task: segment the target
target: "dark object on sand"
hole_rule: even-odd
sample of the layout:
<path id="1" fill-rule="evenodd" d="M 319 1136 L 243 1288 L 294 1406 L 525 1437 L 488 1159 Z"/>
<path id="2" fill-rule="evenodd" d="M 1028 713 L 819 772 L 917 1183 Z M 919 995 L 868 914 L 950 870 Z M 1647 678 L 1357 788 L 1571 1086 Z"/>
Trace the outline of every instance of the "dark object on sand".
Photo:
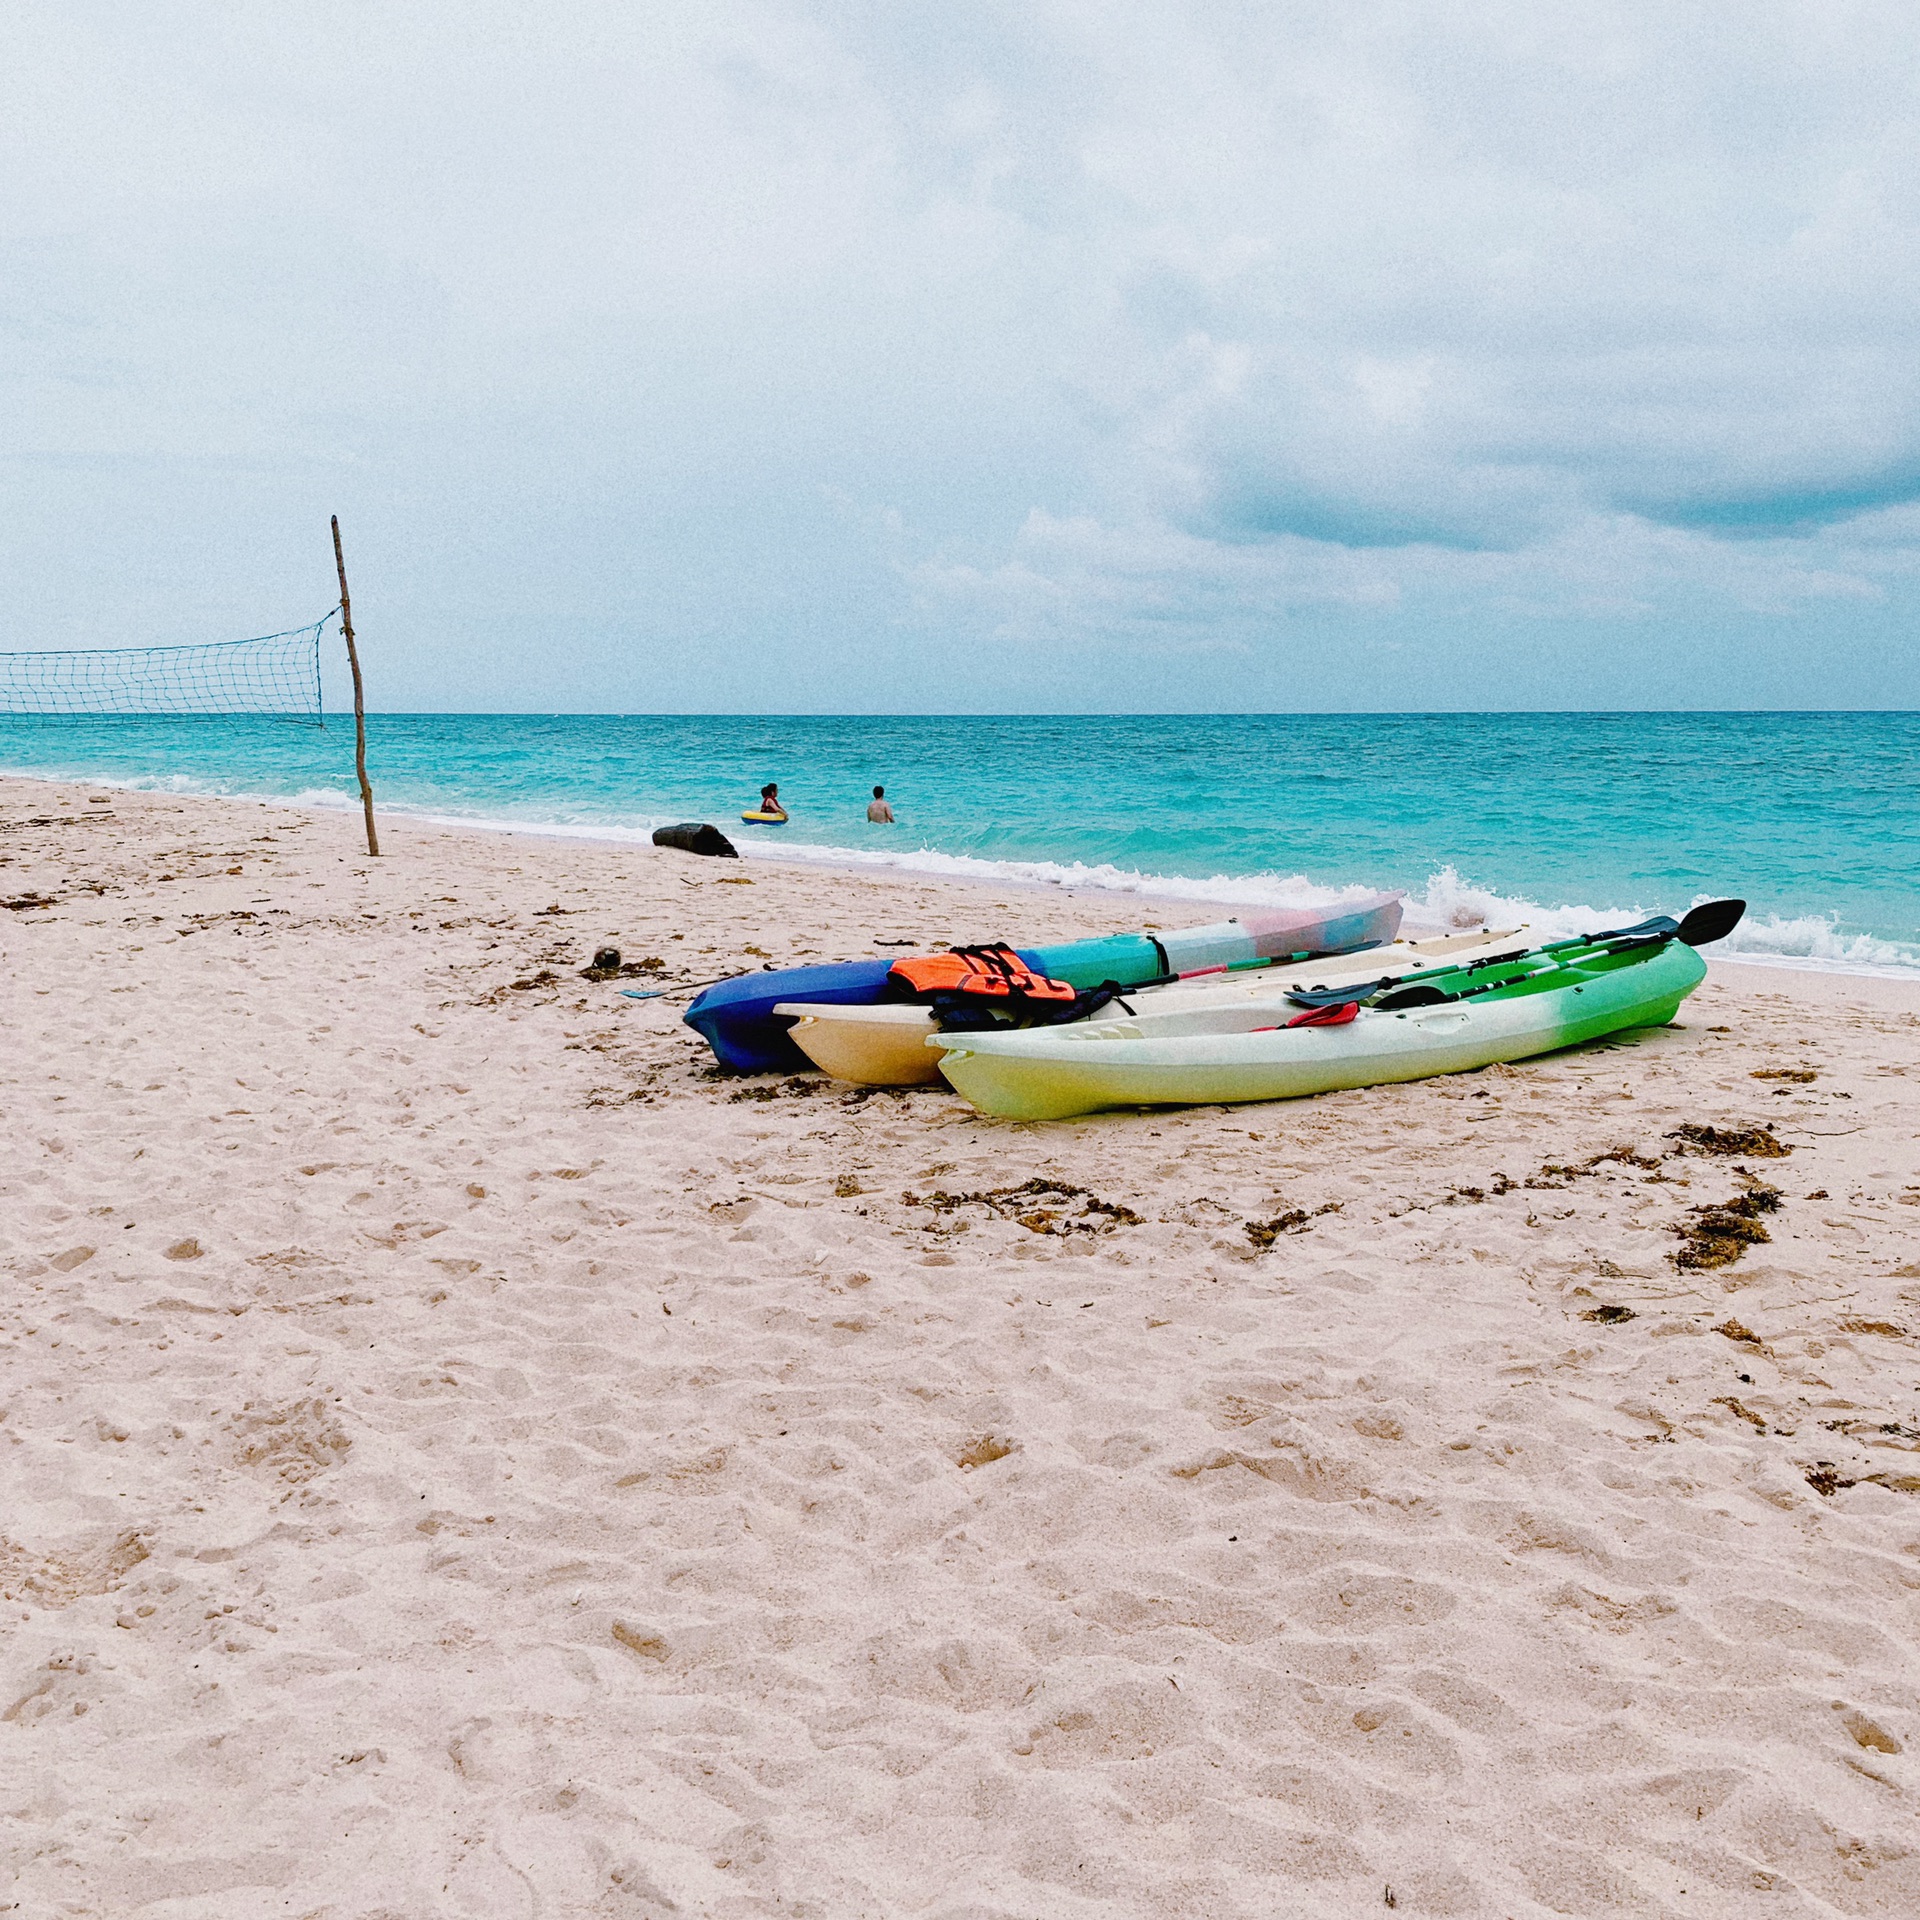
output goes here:
<path id="1" fill-rule="evenodd" d="M 653 844 L 711 857 L 738 858 L 737 851 L 724 834 L 711 824 L 686 822 L 656 829 L 651 836 Z"/>
<path id="2" fill-rule="evenodd" d="M 579 974 L 581 978 L 598 982 L 644 974 L 656 974 L 663 970 L 665 962 L 655 955 L 640 960 L 623 962 L 620 950 L 609 945 L 596 950 L 590 965 Z"/>

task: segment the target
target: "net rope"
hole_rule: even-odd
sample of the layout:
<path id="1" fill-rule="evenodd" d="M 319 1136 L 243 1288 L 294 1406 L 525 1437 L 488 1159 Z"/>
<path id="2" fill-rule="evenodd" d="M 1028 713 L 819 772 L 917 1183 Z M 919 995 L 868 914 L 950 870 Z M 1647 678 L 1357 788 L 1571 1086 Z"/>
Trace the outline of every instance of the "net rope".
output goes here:
<path id="1" fill-rule="evenodd" d="M 338 612 L 337 607 L 310 626 L 236 641 L 115 649 L 0 652 L 0 715 L 253 715 L 316 727 L 323 726 L 320 643 L 323 632 Z"/>

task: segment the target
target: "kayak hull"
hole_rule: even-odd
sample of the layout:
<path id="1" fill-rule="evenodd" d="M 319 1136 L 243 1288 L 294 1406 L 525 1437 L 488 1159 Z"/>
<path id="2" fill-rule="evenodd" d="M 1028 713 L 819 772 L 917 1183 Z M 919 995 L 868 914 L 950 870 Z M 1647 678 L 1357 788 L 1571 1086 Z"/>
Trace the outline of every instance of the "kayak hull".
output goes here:
<path id="1" fill-rule="evenodd" d="M 972 1104 L 991 1115 L 1022 1120 L 1057 1119 L 1120 1106 L 1228 1104 L 1268 1101 L 1443 1075 L 1546 1053 L 1628 1029 L 1668 1024 L 1706 973 L 1694 949 L 1677 942 L 1627 963 L 1569 967 L 1553 984 L 1480 999 L 1390 1012 L 1366 1010 L 1348 1025 L 1246 1030 L 1262 1013 L 1257 1007 L 985 1035 L 934 1036 L 943 1074 Z"/>
<path id="2" fill-rule="evenodd" d="M 1354 951 L 1394 940 L 1403 917 L 1400 894 L 1374 895 L 1359 902 L 1331 908 L 1246 911 L 1222 923 L 1163 932 L 1159 939 L 1170 974 L 1183 975 L 1261 960 L 1281 960 Z"/>
<path id="3" fill-rule="evenodd" d="M 938 1029 L 931 1009 L 904 1004 L 825 1004 L 794 999 L 773 1007 L 776 1016 L 792 1018 L 791 1039 L 812 1064 L 836 1078 L 863 1085 L 898 1086 L 933 1084 L 941 1079 L 938 1053 L 926 1044 Z M 1179 1007 L 1281 999 L 1290 988 L 1421 972 L 1513 947 L 1518 934 L 1480 932 L 1417 942 L 1399 942 L 1353 954 L 1242 972 L 1209 974 L 1193 980 L 1139 990 L 1102 1018 L 1143 1017 Z"/>

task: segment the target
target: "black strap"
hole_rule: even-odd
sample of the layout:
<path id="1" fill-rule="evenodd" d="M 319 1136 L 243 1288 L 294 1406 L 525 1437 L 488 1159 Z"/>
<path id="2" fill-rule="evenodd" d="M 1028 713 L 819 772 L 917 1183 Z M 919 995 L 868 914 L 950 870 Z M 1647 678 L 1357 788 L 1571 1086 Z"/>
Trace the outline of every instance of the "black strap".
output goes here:
<path id="1" fill-rule="evenodd" d="M 1110 979 L 1093 988 L 1077 991 L 1072 1002 L 1033 999 L 1018 991 L 984 1002 L 976 996 L 944 992 L 935 995 L 929 1003 L 942 1032 L 981 1032 L 1009 1026 L 1053 1026 L 1087 1019 L 1115 1002 L 1133 1012 L 1119 997 L 1122 990 L 1118 983 Z"/>

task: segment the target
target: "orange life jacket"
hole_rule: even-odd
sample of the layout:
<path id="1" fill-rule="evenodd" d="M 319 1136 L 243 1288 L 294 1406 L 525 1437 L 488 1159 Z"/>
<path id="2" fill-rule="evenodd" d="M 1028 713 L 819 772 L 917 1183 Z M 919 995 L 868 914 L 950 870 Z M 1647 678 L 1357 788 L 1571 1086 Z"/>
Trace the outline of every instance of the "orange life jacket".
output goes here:
<path id="1" fill-rule="evenodd" d="M 957 994 L 983 1000 L 1070 1004 L 1077 998 L 1074 987 L 1031 971 L 1010 946 L 996 944 L 962 948 L 896 961 L 888 974 L 891 993 L 914 1000 L 937 995 Z"/>

